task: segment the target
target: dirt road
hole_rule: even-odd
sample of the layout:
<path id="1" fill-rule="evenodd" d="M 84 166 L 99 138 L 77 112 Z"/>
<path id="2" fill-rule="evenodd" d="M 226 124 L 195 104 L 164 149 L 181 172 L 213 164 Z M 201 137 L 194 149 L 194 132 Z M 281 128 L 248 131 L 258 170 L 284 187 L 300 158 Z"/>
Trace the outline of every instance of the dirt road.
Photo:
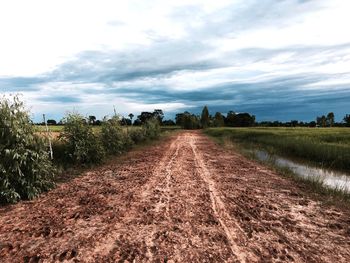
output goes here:
<path id="1" fill-rule="evenodd" d="M 240 156 L 223 150 L 198 132 L 182 132 L 157 145 L 131 152 L 116 164 L 105 165 L 67 183 L 61 184 L 54 190 L 33 201 L 20 203 L 0 209 L 0 262 L 57 262 L 61 261 L 80 262 L 350 262 L 350 214 L 331 207 L 323 207 L 316 201 L 305 198 L 303 193 L 289 181 L 263 167 Z"/>

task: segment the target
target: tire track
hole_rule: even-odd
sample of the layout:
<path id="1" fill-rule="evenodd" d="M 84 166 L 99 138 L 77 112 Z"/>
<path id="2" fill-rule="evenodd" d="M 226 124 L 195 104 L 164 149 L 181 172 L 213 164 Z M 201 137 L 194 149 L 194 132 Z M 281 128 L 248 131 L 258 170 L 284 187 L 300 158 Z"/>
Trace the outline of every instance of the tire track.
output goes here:
<path id="1" fill-rule="evenodd" d="M 142 237 L 137 237 L 138 240 L 143 240 L 146 251 L 145 255 L 149 262 L 153 262 L 153 256 L 150 248 L 154 246 L 152 239 L 152 235 L 157 227 L 153 224 L 151 228 L 147 226 L 134 226 L 134 221 L 143 212 L 141 210 L 149 206 L 153 201 L 155 191 L 159 191 L 161 182 L 163 182 L 164 172 L 162 172 L 165 168 L 163 167 L 168 167 L 176 157 L 173 156 L 178 153 L 178 146 L 179 138 L 172 141 L 160 160 L 158 165 L 156 165 L 147 181 L 138 192 L 134 193 L 134 199 L 133 205 L 124 219 L 123 222 L 119 222 L 114 225 L 113 229 L 110 229 L 109 233 L 101 240 L 99 240 L 90 256 L 89 257 L 88 262 L 94 262 L 94 255 L 98 255 L 98 257 L 101 261 L 97 260 L 97 262 L 103 262 L 104 259 L 115 252 L 115 242 L 119 236 L 124 234 L 128 235 L 130 231 L 125 231 L 125 227 L 129 225 L 130 229 L 134 229 L 136 235 Z M 161 206 L 162 202 L 162 195 L 159 199 L 153 210 L 160 209 L 156 206 Z"/>
<path id="2" fill-rule="evenodd" d="M 229 242 L 232 253 L 238 258 L 240 262 L 250 262 L 259 260 L 250 252 L 243 248 L 248 241 L 244 231 L 240 226 L 228 213 L 218 191 L 216 190 L 214 181 L 211 178 L 210 173 L 205 164 L 202 156 L 198 152 L 195 144 L 195 140 L 192 134 L 189 138 L 189 144 L 191 147 L 196 160 L 198 170 L 201 177 L 206 184 L 210 193 L 211 205 L 216 217 L 220 223 L 226 235 Z"/>
<path id="3" fill-rule="evenodd" d="M 199 153 L 206 156 L 207 169 L 215 173 L 211 175 L 216 185 L 216 189 L 223 194 L 221 198 L 227 209 L 244 230 L 249 239 L 248 247 L 250 251 L 254 251 L 260 260 L 265 259 L 270 262 L 349 262 L 350 255 L 349 238 L 343 229 L 348 229 L 344 223 L 350 221 L 345 219 L 347 213 L 332 212 L 328 214 L 336 215 L 337 219 L 324 216 L 324 211 L 331 211 L 335 208 L 322 206 L 320 202 L 315 202 L 304 193 L 292 182 L 253 162 L 247 160 L 239 154 L 235 155 L 222 149 L 206 138 L 201 136 L 196 136 L 196 145 Z M 326 226 L 331 225 L 331 229 Z M 308 219 L 305 215 L 309 215 Z M 329 224 L 331 220 L 333 224 Z"/>
<path id="4" fill-rule="evenodd" d="M 180 144 L 177 139 L 174 143 L 176 145 L 176 149 L 172 156 L 168 162 L 163 162 L 163 163 L 157 170 L 158 177 L 164 177 L 162 176 L 164 173 L 165 181 L 165 187 L 164 189 L 159 187 L 157 188 L 164 194 L 160 198 L 159 202 L 155 205 L 155 210 L 158 214 L 161 210 L 161 209 L 165 207 L 165 215 L 168 219 L 169 217 L 169 213 L 170 193 L 170 188 L 172 169 L 175 160 L 177 159 L 180 147 L 181 144 Z"/>
<path id="5" fill-rule="evenodd" d="M 233 198 L 228 199 L 230 200 L 224 200 L 227 202 L 231 202 L 235 205 L 239 212 L 240 213 L 244 214 L 246 218 L 249 218 L 249 221 L 251 225 L 253 222 L 263 226 L 268 229 L 275 234 L 276 238 L 280 240 L 284 240 L 288 245 L 290 247 L 294 249 L 292 250 L 297 252 L 298 253 L 293 253 L 293 257 L 299 262 L 307 261 L 307 259 L 302 253 L 302 251 L 298 250 L 297 244 L 294 244 L 288 240 L 288 237 L 280 230 L 275 227 L 271 226 L 268 222 L 265 222 L 251 212 L 242 203 L 237 200 Z M 239 226 L 239 228 L 244 235 L 247 236 L 246 232 Z M 209 171 L 207 167 L 204 167 L 204 168 L 210 176 L 210 175 Z M 222 203 L 223 205 L 223 201 L 221 199 Z M 247 237 L 247 241 L 248 243 L 248 239 Z"/>
<path id="6" fill-rule="evenodd" d="M 286 241 L 290 247 L 292 247 L 294 251 L 298 252 L 299 255 L 293 254 L 295 260 L 296 258 L 298 262 L 308 261 L 307 260 L 303 255 L 301 251 L 298 251 L 297 246 L 291 242 L 289 242 L 288 237 L 283 233 L 275 227 L 272 226 L 266 222 L 265 222 L 253 214 L 241 204 L 237 201 L 233 199 L 229 201 L 233 202 L 242 213 L 250 218 L 250 222 L 254 222 L 255 221 L 257 222 L 271 231 L 279 238 Z"/>
<path id="7" fill-rule="evenodd" d="M 168 221 L 169 219 L 169 214 L 170 192 L 170 185 L 171 181 L 172 167 L 174 162 L 178 156 L 180 145 L 179 139 L 176 139 L 171 145 L 168 151 L 172 153 L 174 148 L 176 147 L 175 152 L 172 154 L 166 155 L 163 159 L 161 163 L 154 172 L 154 176 L 160 179 L 164 173 L 165 175 L 165 189 L 160 189 L 164 196 L 160 196 L 159 200 L 154 208 L 155 213 L 161 213 L 164 206 L 164 198 L 165 200 L 165 216 Z M 153 237 L 156 231 L 156 226 L 154 225 L 149 233 L 145 237 L 145 241 L 147 248 L 147 256 L 151 263 L 153 260 L 153 253 L 151 250 L 152 247 L 154 247 Z M 169 155 L 172 157 L 169 159 Z M 161 182 L 161 180 L 158 181 Z"/>
<path id="8" fill-rule="evenodd" d="M 182 132 L 173 136 L 166 142 L 128 153 L 123 160 L 110 163 L 89 172 L 84 176 L 75 179 L 32 201 L 20 203 L 7 208 L 0 208 L 0 262 L 50 262 L 65 261 L 88 262 L 342 262 L 350 262 L 350 223 L 348 211 L 321 205 L 307 195 L 292 182 L 237 154 L 225 151 L 197 132 Z"/>

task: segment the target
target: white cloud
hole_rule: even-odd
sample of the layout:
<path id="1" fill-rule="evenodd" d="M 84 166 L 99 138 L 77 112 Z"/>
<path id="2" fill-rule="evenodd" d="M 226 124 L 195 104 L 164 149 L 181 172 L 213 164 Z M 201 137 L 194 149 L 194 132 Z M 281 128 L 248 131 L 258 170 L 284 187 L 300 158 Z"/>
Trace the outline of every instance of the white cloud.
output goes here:
<path id="1" fill-rule="evenodd" d="M 0 32 L 1 36 L 0 49 L 0 76 L 29 76 L 47 72 L 69 59 L 78 53 L 87 50 L 123 50 L 132 48 L 141 49 L 145 46 L 150 46 L 155 41 L 178 39 L 185 39 L 200 32 L 193 32 L 199 28 L 205 32 L 208 25 L 212 26 L 216 24 L 221 27 L 219 31 L 226 27 L 228 33 L 222 36 L 215 36 L 215 32 L 199 33 L 200 40 L 212 45 L 214 50 L 206 55 L 209 59 L 224 53 L 250 47 L 258 48 L 279 48 L 296 45 L 332 45 L 350 42 L 350 35 L 346 33 L 350 18 L 348 12 L 350 5 L 349 1 L 309 1 L 305 4 L 301 4 L 294 0 L 280 2 L 267 1 L 271 7 L 266 4 L 261 4 L 262 14 L 259 10 L 259 3 L 252 1 L 161 1 L 114 1 L 110 0 L 96 1 L 70 1 L 66 0 L 54 1 L 36 0 L 30 1 L 18 0 L 0 2 Z M 242 19 L 243 27 L 238 26 L 242 21 L 229 20 L 225 25 L 227 19 L 236 18 Z M 238 12 L 243 12 L 247 17 L 242 18 Z M 254 16 L 257 16 L 258 24 L 254 24 Z M 177 8 L 177 15 L 173 15 Z M 233 30 L 236 26 L 240 30 Z M 233 12 L 236 6 L 237 12 Z"/>
<path id="2" fill-rule="evenodd" d="M 173 0 L 169 1 L 153 0 L 149 1 L 137 0 L 127 1 L 105 0 L 71 0 L 14 0 L 0 2 L 0 91 L 8 93 L 13 87 L 20 90 L 35 113 L 47 110 L 61 112 L 66 108 L 76 107 L 85 111 L 95 110 L 103 114 L 109 111 L 110 105 L 117 104 L 126 111 L 138 111 L 161 107 L 170 111 L 193 106 L 195 102 L 188 99 L 169 98 L 170 94 L 197 92 L 210 92 L 213 88 L 230 84 L 262 84 L 261 89 L 270 89 L 264 83 L 278 79 L 293 79 L 297 76 L 316 76 L 294 90 L 325 89 L 329 86 L 349 84 L 347 79 L 338 76 L 348 74 L 350 66 L 350 36 L 347 32 L 347 27 L 350 23 L 350 2 L 345 0 L 312 0 L 308 1 L 294 0 L 279 1 L 275 0 Z M 163 89 L 169 93 L 165 103 L 154 103 L 154 90 Z M 227 102 L 238 103 L 243 96 L 238 94 L 234 97 L 228 97 Z M 18 79 L 14 76 L 42 78 L 42 81 Z M 138 96 L 137 89 L 150 91 L 150 95 Z M 66 100 L 64 104 L 51 100 L 52 96 Z M 124 89 L 125 97 L 118 92 Z M 212 103 L 221 103 L 213 98 Z M 251 102 L 259 100 L 252 98 Z M 201 102 L 208 102 L 207 98 Z"/>
<path id="3" fill-rule="evenodd" d="M 131 45 L 144 46 L 150 45 L 154 39 L 149 34 L 153 32 L 155 39 L 161 38 L 174 39 L 184 37 L 186 33 L 186 25 L 181 21 L 174 21 L 168 16 L 174 8 L 182 6 L 199 5 L 205 7 L 204 10 L 212 11 L 222 6 L 229 1 L 147 1 L 123 1 L 105 0 L 93 1 L 77 0 L 73 1 L 65 0 L 48 1 L 44 0 L 34 0 L 30 1 L 20 0 L 0 1 L 0 33 L 1 37 L 0 48 L 0 76 L 8 75 L 13 76 L 33 75 L 46 72 L 80 52 L 87 50 L 103 50 L 107 49 L 120 50 L 127 48 Z"/>

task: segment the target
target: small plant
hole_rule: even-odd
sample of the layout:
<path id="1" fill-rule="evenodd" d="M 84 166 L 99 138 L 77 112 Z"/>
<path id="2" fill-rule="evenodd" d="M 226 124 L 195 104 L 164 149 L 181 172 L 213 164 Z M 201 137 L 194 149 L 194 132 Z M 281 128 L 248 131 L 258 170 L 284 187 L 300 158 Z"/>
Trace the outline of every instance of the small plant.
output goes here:
<path id="1" fill-rule="evenodd" d="M 22 199 L 31 199 L 54 186 L 53 179 L 55 170 L 50 160 L 42 138 L 35 135 L 35 128 L 30 119 L 29 114 L 25 109 L 23 103 L 15 96 L 12 101 L 5 98 L 0 98 L 0 203 L 12 203 Z"/>
<path id="2" fill-rule="evenodd" d="M 104 151 L 98 136 L 95 135 L 90 125 L 88 125 L 86 119 L 81 115 L 77 113 L 69 113 L 64 119 L 64 128 L 60 138 L 66 144 L 65 148 L 65 152 L 70 162 L 77 164 L 88 164 L 99 163 L 103 160 L 104 156 Z"/>
<path id="3" fill-rule="evenodd" d="M 145 123 L 143 127 L 145 134 L 146 138 L 153 139 L 155 139 L 159 137 L 161 131 L 158 119 L 152 118 Z"/>
<path id="4" fill-rule="evenodd" d="M 116 115 L 114 117 L 108 120 L 105 117 L 101 130 L 101 137 L 103 145 L 107 153 L 112 154 L 118 154 L 122 152 L 126 149 L 131 147 L 132 143 L 127 133 L 124 132 L 120 124 L 119 119 Z"/>
<path id="5" fill-rule="evenodd" d="M 140 128 L 137 127 L 129 131 L 129 137 L 134 144 L 138 144 L 146 140 L 145 133 L 144 129 Z"/>

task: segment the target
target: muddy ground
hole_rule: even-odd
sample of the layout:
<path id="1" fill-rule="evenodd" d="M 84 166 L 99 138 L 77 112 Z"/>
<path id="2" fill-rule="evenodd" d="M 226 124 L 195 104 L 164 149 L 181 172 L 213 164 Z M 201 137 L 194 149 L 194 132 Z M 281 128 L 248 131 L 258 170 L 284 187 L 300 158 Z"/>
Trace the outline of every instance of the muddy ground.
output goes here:
<path id="1" fill-rule="evenodd" d="M 120 161 L 92 170 L 69 182 L 61 184 L 55 189 L 35 200 L 0 208 L 0 262 L 188 262 L 350 262 L 350 220 L 349 213 L 330 206 L 325 207 L 319 202 L 306 197 L 302 191 L 290 181 L 260 165 L 219 147 L 199 132 L 182 132 L 157 145 L 133 151 Z"/>

